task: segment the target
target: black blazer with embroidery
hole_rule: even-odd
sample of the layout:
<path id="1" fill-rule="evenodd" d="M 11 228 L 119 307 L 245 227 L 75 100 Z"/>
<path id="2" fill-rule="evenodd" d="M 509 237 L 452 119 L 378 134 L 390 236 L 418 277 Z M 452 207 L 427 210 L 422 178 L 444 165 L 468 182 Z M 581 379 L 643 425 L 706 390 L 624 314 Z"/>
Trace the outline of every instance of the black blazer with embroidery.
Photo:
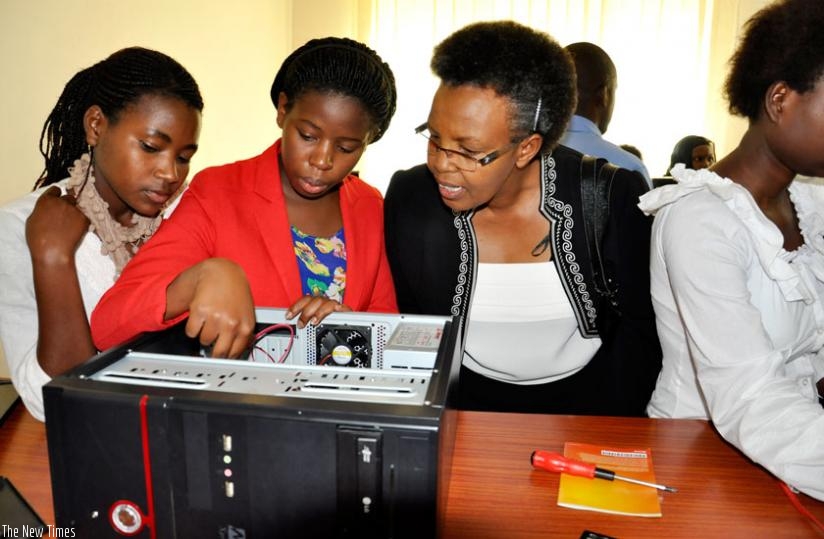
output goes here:
<path id="1" fill-rule="evenodd" d="M 609 409 L 589 410 L 582 413 L 643 416 L 661 366 L 661 353 L 649 291 L 649 245 L 651 220 L 637 208 L 638 197 L 646 191 L 646 182 L 636 173 L 620 168 L 616 174 L 609 197 L 610 210 L 602 244 L 602 257 L 608 274 L 617 284 L 618 313 L 595 292 L 582 213 L 581 194 L 581 154 L 564 146 L 559 146 L 541 158 L 542 199 L 539 210 L 550 222 L 552 257 L 576 316 L 580 333 L 586 338 L 601 337 L 602 344 L 592 361 L 598 360 L 604 364 L 602 383 L 592 389 L 608 396 Z M 459 315 L 467 319 L 477 267 L 477 248 L 472 221 L 473 212 L 452 212 L 441 200 L 434 177 L 424 164 L 393 174 L 385 198 L 385 229 L 387 252 L 393 276 L 400 313 Z"/>

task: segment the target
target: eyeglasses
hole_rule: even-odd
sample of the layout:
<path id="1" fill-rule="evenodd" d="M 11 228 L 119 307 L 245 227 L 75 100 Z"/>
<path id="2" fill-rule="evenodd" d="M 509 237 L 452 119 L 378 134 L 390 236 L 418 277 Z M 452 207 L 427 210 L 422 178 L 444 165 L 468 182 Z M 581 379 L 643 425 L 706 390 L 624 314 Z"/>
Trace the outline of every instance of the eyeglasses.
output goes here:
<path id="1" fill-rule="evenodd" d="M 427 152 L 429 156 L 435 156 L 440 152 L 444 153 L 448 161 L 454 165 L 458 169 L 469 172 L 475 171 L 478 167 L 482 167 L 488 165 L 516 146 L 520 141 L 514 142 L 504 148 L 499 149 L 479 158 L 474 157 L 464 152 L 445 148 L 433 141 L 429 130 L 428 123 L 423 123 L 415 129 L 415 133 L 420 135 L 427 139 L 428 143 Z"/>

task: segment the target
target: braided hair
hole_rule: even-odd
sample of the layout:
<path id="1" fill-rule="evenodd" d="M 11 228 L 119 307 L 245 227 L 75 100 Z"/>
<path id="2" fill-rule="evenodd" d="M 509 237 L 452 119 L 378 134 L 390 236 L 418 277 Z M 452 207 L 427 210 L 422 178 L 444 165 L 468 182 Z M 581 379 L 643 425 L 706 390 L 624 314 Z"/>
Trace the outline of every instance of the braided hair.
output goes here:
<path id="1" fill-rule="evenodd" d="M 373 127 L 371 142 L 379 140 L 387 130 L 396 108 L 397 95 L 394 76 L 388 64 L 384 62 L 376 52 L 362 43 L 346 38 L 328 37 L 309 41 L 289 55 L 282 64 L 271 86 L 270 98 L 277 109 L 280 92 L 287 96 L 286 107 L 288 111 L 297 99 L 307 92 L 335 93 L 358 99 L 370 116 Z"/>
<path id="2" fill-rule="evenodd" d="M 105 59 L 75 74 L 65 86 L 57 102 L 44 124 L 40 139 L 40 152 L 45 160 L 45 167 L 34 188 L 57 182 L 68 175 L 68 169 L 87 149 L 83 118 L 87 110 L 94 105 L 98 105 L 109 121 L 116 124 L 120 112 L 139 101 L 144 95 L 157 95 L 176 98 L 199 111 L 203 111 L 203 101 L 196 81 L 184 67 L 169 56 L 153 50 L 137 47 L 132 47 L 117 51 Z"/>

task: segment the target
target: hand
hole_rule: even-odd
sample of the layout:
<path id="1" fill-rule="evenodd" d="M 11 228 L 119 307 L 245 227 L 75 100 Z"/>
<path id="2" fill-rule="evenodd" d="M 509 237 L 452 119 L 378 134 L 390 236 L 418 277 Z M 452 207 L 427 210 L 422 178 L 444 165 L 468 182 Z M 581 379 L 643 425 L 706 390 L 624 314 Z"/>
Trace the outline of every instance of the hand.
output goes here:
<path id="1" fill-rule="evenodd" d="M 333 312 L 352 311 L 349 307 L 336 301 L 323 296 L 315 296 L 305 295 L 296 301 L 286 312 L 286 319 L 291 319 L 299 315 L 297 324 L 298 328 L 303 328 L 308 324 L 317 325 L 328 315 Z"/>
<path id="2" fill-rule="evenodd" d="M 52 186 L 39 197 L 31 213 L 26 222 L 26 238 L 33 262 L 58 263 L 66 264 L 73 259 L 76 251 L 89 229 L 90 222 L 77 206 L 74 196 L 70 194 L 60 196 L 61 190 L 56 186 Z"/>
<path id="3" fill-rule="evenodd" d="M 191 268 L 195 276 L 194 288 L 188 305 L 189 317 L 184 330 L 189 337 L 198 337 L 201 344 L 205 346 L 212 345 L 212 357 L 237 357 L 248 347 L 255 325 L 254 304 L 250 288 L 243 269 L 237 264 L 227 259 L 215 258 L 206 260 Z"/>

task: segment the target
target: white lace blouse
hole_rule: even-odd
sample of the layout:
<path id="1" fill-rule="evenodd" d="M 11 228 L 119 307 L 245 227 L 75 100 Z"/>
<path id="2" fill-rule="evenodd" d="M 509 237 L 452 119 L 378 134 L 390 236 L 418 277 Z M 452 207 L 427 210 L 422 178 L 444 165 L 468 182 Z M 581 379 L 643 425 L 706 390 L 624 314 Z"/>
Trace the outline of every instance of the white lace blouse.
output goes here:
<path id="1" fill-rule="evenodd" d="M 658 188 L 641 197 L 640 209 L 655 216 L 652 232 L 651 291 L 663 353 L 663 367 L 647 411 L 652 417 L 711 418 L 721 435 L 786 482 L 819 499 L 824 499 L 824 411 L 817 401 L 815 382 L 824 375 L 824 186 L 799 178 L 790 185 L 790 195 L 798 216 L 805 244 L 793 253 L 785 251 L 781 231 L 759 210 L 749 190 L 708 170 L 689 170 L 678 164 L 672 173 L 679 183 Z"/>

